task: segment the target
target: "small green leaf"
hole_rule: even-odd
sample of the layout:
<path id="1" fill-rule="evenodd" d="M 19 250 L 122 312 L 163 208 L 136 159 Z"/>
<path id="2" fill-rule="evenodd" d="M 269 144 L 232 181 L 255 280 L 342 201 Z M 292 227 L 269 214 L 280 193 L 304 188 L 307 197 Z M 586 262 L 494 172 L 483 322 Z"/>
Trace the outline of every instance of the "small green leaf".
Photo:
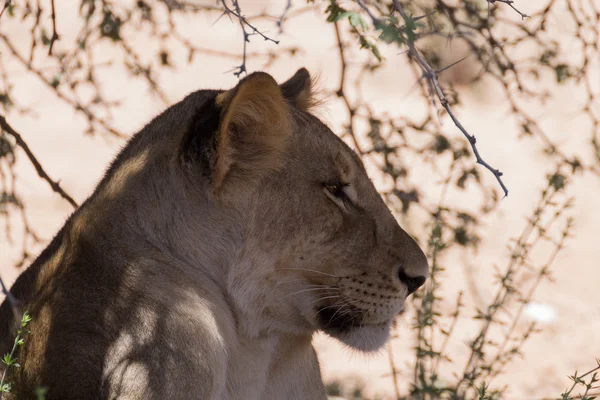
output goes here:
<path id="1" fill-rule="evenodd" d="M 43 45 L 47 46 L 49 45 L 51 41 L 49 36 L 47 34 L 46 30 L 42 28 L 41 33 L 41 40 L 43 44 Z"/>
<path id="2" fill-rule="evenodd" d="M 56 76 L 52 78 L 52 79 L 49 83 L 53 88 L 57 88 L 59 86 L 60 82 L 60 78 L 57 76 Z"/>
<path id="3" fill-rule="evenodd" d="M 37 386 L 34 391 L 37 400 L 44 400 L 48 391 L 48 388 L 39 386 Z"/>
<path id="4" fill-rule="evenodd" d="M 28 323 L 32 320 L 31 316 L 29 315 L 27 311 L 25 312 L 24 313 L 22 319 L 22 323 L 26 325 Z"/>
<path id="5" fill-rule="evenodd" d="M 366 31 L 368 27 L 366 23 L 363 19 L 361 15 L 356 13 L 348 13 L 350 14 L 348 17 L 349 21 L 351 25 L 357 28 L 359 27 Z"/>
<path id="6" fill-rule="evenodd" d="M 565 186 L 567 178 L 563 175 L 559 173 L 556 173 L 550 176 L 549 177 L 549 183 L 553 186 L 556 191 L 561 190 Z M 569 378 L 576 382 L 580 381 L 575 372 L 575 375 Z"/>
<path id="7" fill-rule="evenodd" d="M 568 79 L 571 76 L 570 73 L 568 65 L 564 64 L 560 64 L 555 67 L 556 79 L 558 83 L 562 83 Z"/>
<path id="8" fill-rule="evenodd" d="M 379 39 L 387 43 L 394 43 L 401 44 L 405 43 L 406 39 L 401 35 L 402 31 L 396 28 L 393 24 L 383 23 L 376 27 L 380 32 Z"/>
<path id="9" fill-rule="evenodd" d="M 383 59 L 383 58 L 377 46 L 374 44 L 370 42 L 365 38 L 361 36 L 359 40 L 360 46 L 363 49 L 369 49 L 378 60 L 380 63 Z"/>
<path id="10" fill-rule="evenodd" d="M 104 17 L 102 21 L 99 26 L 101 35 L 110 39 L 113 41 L 121 41 L 120 30 L 123 23 L 120 17 L 115 15 L 108 9 L 104 11 Z"/>
<path id="11" fill-rule="evenodd" d="M 162 50 L 159 54 L 159 57 L 161 65 L 166 66 L 170 66 L 169 54 L 166 50 Z"/>
<path id="12" fill-rule="evenodd" d="M 348 12 L 337 4 L 335 1 L 331 1 L 330 5 L 327 7 L 326 12 L 328 14 L 327 18 L 327 22 L 336 22 L 344 18 L 348 15 Z"/>
<path id="13" fill-rule="evenodd" d="M 405 25 L 403 29 L 406 34 L 408 41 L 412 43 L 413 42 L 417 39 L 416 33 L 415 32 L 418 27 L 418 26 L 412 17 L 407 15 L 404 19 L 405 23 Z"/>

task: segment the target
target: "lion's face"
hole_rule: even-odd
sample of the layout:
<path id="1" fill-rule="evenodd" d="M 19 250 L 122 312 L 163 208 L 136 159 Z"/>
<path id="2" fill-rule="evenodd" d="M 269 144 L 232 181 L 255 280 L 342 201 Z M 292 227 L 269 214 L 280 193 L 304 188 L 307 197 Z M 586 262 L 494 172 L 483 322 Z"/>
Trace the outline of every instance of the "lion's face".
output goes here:
<path id="1" fill-rule="evenodd" d="M 314 117 L 301 111 L 295 111 L 292 139 L 285 156 L 285 163 L 280 171 L 262 185 L 253 204 L 247 251 L 268 261 L 267 279 L 261 283 L 261 293 L 268 293 L 264 299 L 265 311 L 271 307 L 271 312 L 296 313 L 312 329 L 320 329 L 353 347 L 364 350 L 375 350 L 386 342 L 393 318 L 403 310 L 407 296 L 424 283 L 428 274 L 428 265 L 425 256 L 416 243 L 397 223 L 370 181 L 359 158 L 325 126 Z"/>
<path id="2" fill-rule="evenodd" d="M 281 87 L 288 101 L 286 129 L 289 129 L 277 165 L 244 200 L 246 217 L 243 247 L 229 277 L 229 289 L 240 309 L 255 316 L 249 324 L 256 323 L 255 333 L 268 327 L 295 332 L 321 330 L 355 348 L 367 351 L 378 349 L 386 342 L 393 319 L 402 311 L 407 297 L 425 282 L 428 275 L 428 264 L 425 256 L 414 240 L 400 227 L 373 186 L 358 156 L 314 116 L 292 104 L 298 104 L 293 90 L 285 87 L 291 82 L 305 90 L 309 82 L 295 83 L 296 76 Z"/>

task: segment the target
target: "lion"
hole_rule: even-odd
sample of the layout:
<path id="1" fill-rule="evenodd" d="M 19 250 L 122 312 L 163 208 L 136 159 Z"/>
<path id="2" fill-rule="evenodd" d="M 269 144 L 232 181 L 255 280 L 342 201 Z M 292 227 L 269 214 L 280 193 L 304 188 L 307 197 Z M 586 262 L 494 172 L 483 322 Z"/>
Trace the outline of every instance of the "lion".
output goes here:
<path id="1" fill-rule="evenodd" d="M 255 72 L 244 78 L 231 90 L 198 90 L 150 121 L 120 152 L 93 193 L 69 219 L 43 252 L 12 286 L 11 293 L 32 317 L 24 345 L 19 348 L 19 368 L 10 368 L 7 381 L 13 382 L 13 398 L 30 399 L 38 386 L 47 388 L 47 399 L 327 399 L 319 365 L 311 340 L 318 330 L 364 353 L 378 350 L 387 342 L 394 317 L 402 311 L 407 297 L 428 279 L 428 263 L 417 243 L 399 225 L 372 184 L 358 155 L 309 111 L 315 101 L 309 72 L 303 68 L 281 86 L 267 73 Z M 10 352 L 19 321 L 6 299 L 0 307 L 0 352 Z"/>

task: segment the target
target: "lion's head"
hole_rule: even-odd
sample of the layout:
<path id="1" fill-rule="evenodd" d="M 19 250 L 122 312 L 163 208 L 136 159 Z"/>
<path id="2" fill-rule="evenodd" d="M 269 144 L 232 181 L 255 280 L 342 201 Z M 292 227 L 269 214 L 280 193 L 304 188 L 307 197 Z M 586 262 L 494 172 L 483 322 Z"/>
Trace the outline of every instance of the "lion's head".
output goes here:
<path id="1" fill-rule="evenodd" d="M 212 125 L 218 132 L 217 139 L 211 148 L 189 152 L 202 147 L 193 140 L 202 140 L 202 136 L 187 140 L 188 158 L 203 160 L 205 175 L 209 181 L 212 201 L 237 215 L 239 227 L 242 232 L 238 249 L 227 272 L 227 290 L 233 299 L 247 333 L 253 336 L 273 329 L 293 333 L 322 330 L 352 347 L 367 351 L 378 349 L 386 342 L 393 319 L 404 307 L 406 298 L 424 283 L 428 275 L 427 259 L 415 241 L 399 226 L 370 181 L 359 157 L 323 123 L 306 110 L 311 103 L 311 80 L 307 71 L 303 69 L 279 87 L 269 74 L 255 73 L 242 80 L 234 89 L 217 94 L 205 107 L 206 111 L 197 118 L 202 129 Z"/>

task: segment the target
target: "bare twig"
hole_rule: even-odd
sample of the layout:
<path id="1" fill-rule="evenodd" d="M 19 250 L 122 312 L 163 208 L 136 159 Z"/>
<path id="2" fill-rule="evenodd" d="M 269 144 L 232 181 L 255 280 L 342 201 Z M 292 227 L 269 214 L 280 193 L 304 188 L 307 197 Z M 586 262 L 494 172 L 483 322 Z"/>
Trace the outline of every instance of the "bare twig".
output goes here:
<path id="1" fill-rule="evenodd" d="M 506 4 L 508 5 L 522 17 L 522 19 L 529 18 L 529 15 L 525 14 L 520 11 L 513 5 L 514 1 L 512 0 L 487 0 L 488 4 L 493 4 L 497 2 Z"/>
<path id="2" fill-rule="evenodd" d="M 400 388 L 397 376 L 399 373 L 395 364 L 391 340 L 387 345 L 388 354 L 390 367 L 391 367 L 391 372 L 395 395 L 396 400 L 401 398 L 400 392 Z M 394 321 L 394 328 L 396 327 L 396 323 Z"/>
<path id="3" fill-rule="evenodd" d="M 40 21 L 42 13 L 42 9 L 40 5 L 40 0 L 37 0 L 37 5 L 35 13 L 35 19 L 30 31 L 31 38 L 31 42 L 29 60 L 28 59 L 30 66 L 34 61 L 35 50 L 38 42 L 36 36 L 36 32 L 40 25 Z"/>
<path id="4" fill-rule="evenodd" d="M 3 7 L 1 11 L 0 12 L 0 17 L 4 14 L 5 10 L 10 6 L 11 2 L 11 0 L 5 0 L 4 6 Z"/>
<path id="5" fill-rule="evenodd" d="M 503 190 L 505 195 L 508 196 L 508 190 L 500 177 L 503 175 L 501 171 L 492 167 L 481 157 L 476 145 L 476 139 L 474 135 L 469 134 L 456 117 L 449 105 L 448 101 L 442 89 L 438 80 L 438 71 L 434 70 L 425 59 L 422 54 L 418 51 L 413 42 L 407 41 L 409 49 L 409 55 L 415 59 L 419 65 L 432 88 L 435 92 L 442 106 L 450 116 L 454 123 L 468 140 L 474 154 L 476 158 L 476 162 L 480 164 L 493 173 Z M 394 7 L 401 15 L 406 22 L 411 18 L 405 12 L 403 7 L 397 0 L 393 0 Z"/>
<path id="6" fill-rule="evenodd" d="M 51 15 L 53 31 L 52 35 L 50 39 L 48 55 L 52 55 L 52 51 L 54 43 L 60 38 L 57 32 L 56 25 L 55 0 L 51 0 Z"/>
<path id="7" fill-rule="evenodd" d="M 63 190 L 58 181 L 52 180 L 45 171 L 26 143 L 22 138 L 7 122 L 4 116 L 0 116 L 0 126 L 3 131 L 15 138 L 18 146 L 22 148 L 35 168 L 39 176 L 49 184 L 53 191 L 57 193 L 66 200 L 74 207 L 77 208 L 78 204 L 74 201 L 72 197 Z"/>
<path id="8" fill-rule="evenodd" d="M 193 2 L 191 2 L 176 0 L 163 1 L 167 7 L 169 11 L 174 10 L 194 12 L 207 11 L 221 11 L 221 9 L 216 6 L 212 6 L 203 4 L 196 4 Z"/>
<path id="9" fill-rule="evenodd" d="M 380 24 L 381 20 L 373 14 L 367 6 L 360 0 L 356 0 L 357 4 L 366 12 L 373 22 L 373 23 L 376 27 Z"/>
<path id="10" fill-rule="evenodd" d="M 292 2 L 291 0 L 287 0 L 287 3 L 285 8 L 280 17 L 277 21 L 276 24 L 279 29 L 279 32 L 282 33 L 283 31 L 283 23 L 285 20 L 287 16 L 288 12 L 292 6 Z"/>
<path id="11" fill-rule="evenodd" d="M 351 104 L 344 89 L 346 83 L 348 63 L 347 64 L 344 46 L 338 24 L 335 21 L 334 26 L 341 65 L 341 69 L 339 89 L 336 91 L 337 96 L 342 98 L 343 100 L 349 115 L 349 119 L 348 132 L 352 139 L 356 151 L 362 155 L 363 151 L 357 140 L 354 123 L 354 118 L 357 110 Z"/>
<path id="12" fill-rule="evenodd" d="M 440 357 L 435 359 L 432 371 L 432 375 L 437 375 L 438 371 L 440 365 L 442 360 L 442 356 L 446 353 L 446 349 L 451 337 L 458 322 L 458 319 L 460 315 L 461 309 L 464 305 L 462 302 L 463 293 L 461 290 L 458 295 L 454 312 L 451 316 L 452 319 L 449 327 L 446 331 L 445 336 L 439 350 Z"/>
<path id="13" fill-rule="evenodd" d="M 69 104 L 75 111 L 83 113 L 90 123 L 97 123 L 108 132 L 117 137 L 124 137 L 124 135 L 112 127 L 110 125 L 107 120 L 96 115 L 77 99 L 72 99 L 58 89 L 58 86 L 53 86 L 43 74 L 32 66 L 27 61 L 17 50 L 13 45 L 7 36 L 0 34 L 0 38 L 8 48 L 13 55 L 27 70 L 35 75 L 48 87 L 53 90 L 57 97 Z"/>

